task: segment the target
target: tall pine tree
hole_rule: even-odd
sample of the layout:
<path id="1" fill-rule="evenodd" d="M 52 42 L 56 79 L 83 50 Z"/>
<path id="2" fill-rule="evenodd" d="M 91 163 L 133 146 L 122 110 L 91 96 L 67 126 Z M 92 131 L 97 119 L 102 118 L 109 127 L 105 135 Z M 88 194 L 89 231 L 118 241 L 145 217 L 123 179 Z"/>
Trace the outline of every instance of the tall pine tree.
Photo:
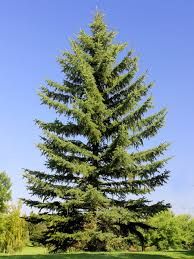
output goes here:
<path id="1" fill-rule="evenodd" d="M 165 183 L 169 175 L 168 171 L 162 170 L 168 159 L 160 157 L 168 147 L 168 142 L 148 149 L 144 149 L 144 142 L 157 134 L 159 129 L 163 127 L 166 114 L 165 109 L 151 115 L 146 113 L 154 107 L 149 91 L 153 84 L 146 84 L 146 75 L 137 76 L 137 58 L 133 56 L 131 50 L 119 63 L 118 55 L 126 48 L 126 44 L 119 44 L 114 42 L 115 32 L 108 30 L 101 14 L 97 13 L 92 24 L 90 26 L 91 34 L 81 31 L 76 40 L 71 41 L 72 51 L 63 53 L 63 55 L 59 60 L 64 76 L 64 80 L 62 84 L 49 80 L 39 93 L 42 103 L 55 110 L 57 115 L 56 121 L 50 122 L 35 121 L 43 131 L 42 142 L 37 146 L 46 158 L 46 172 L 26 170 L 25 175 L 28 190 L 36 199 L 24 199 L 26 204 L 39 210 L 39 214 L 29 219 L 34 222 L 44 221 L 48 226 L 43 236 L 42 243 L 48 245 L 53 251 L 66 250 L 72 248 L 90 250 L 107 250 L 121 248 L 130 243 L 135 234 L 143 244 L 143 236 L 141 228 L 145 229 L 149 228 L 143 221 L 148 217 L 170 206 L 161 202 L 154 204 L 146 199 L 146 195 Z"/>

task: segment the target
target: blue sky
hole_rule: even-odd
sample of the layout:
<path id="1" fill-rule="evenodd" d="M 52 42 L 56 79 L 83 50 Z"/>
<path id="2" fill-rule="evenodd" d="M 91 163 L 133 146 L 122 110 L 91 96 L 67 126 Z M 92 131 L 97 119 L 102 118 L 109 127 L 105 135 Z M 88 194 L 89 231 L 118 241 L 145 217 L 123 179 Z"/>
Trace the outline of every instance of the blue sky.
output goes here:
<path id="1" fill-rule="evenodd" d="M 141 72 L 148 70 L 149 78 L 156 86 L 153 91 L 155 105 L 158 109 L 165 106 L 169 109 L 166 127 L 161 132 L 157 140 L 169 140 L 172 144 L 169 153 L 175 157 L 169 162 L 168 167 L 171 171 L 171 176 L 168 183 L 150 196 L 155 200 L 165 200 L 171 203 L 174 211 L 178 213 L 194 213 L 194 171 L 193 167 L 194 155 L 194 43 L 194 0 L 149 0 L 145 1 L 139 0 L 95 0 L 86 0 L 80 1 L 66 0 L 1 0 L 0 5 L 0 117 L 1 122 L 0 129 L 0 169 L 8 171 L 13 183 L 13 199 L 26 196 L 27 192 L 22 177 L 22 168 L 43 169 L 43 159 L 35 146 L 39 141 L 40 132 L 34 124 L 34 118 L 46 120 L 52 119 L 52 115 L 45 107 L 41 106 L 36 92 L 46 79 L 61 80 L 62 76 L 60 69 L 56 61 L 62 50 L 69 48 L 69 39 L 79 32 L 80 28 L 85 29 L 91 21 L 97 6 L 106 14 L 105 19 L 111 28 L 119 32 L 117 39 L 129 43 L 129 48 L 133 48 L 140 59 L 139 67 Z"/>

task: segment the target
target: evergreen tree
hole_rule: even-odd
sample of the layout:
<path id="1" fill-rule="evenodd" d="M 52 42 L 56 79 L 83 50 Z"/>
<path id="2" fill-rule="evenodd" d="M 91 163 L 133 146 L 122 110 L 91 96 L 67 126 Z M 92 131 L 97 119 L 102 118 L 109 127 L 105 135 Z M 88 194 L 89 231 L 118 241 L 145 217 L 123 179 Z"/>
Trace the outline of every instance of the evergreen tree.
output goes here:
<path id="1" fill-rule="evenodd" d="M 163 127 L 166 114 L 165 109 L 151 115 L 146 114 L 153 107 L 152 98 L 148 93 L 153 84 L 146 83 L 146 75 L 137 76 L 137 58 L 133 56 L 131 50 L 119 63 L 118 54 L 126 48 L 126 44 L 119 44 L 114 42 L 116 33 L 108 30 L 101 14 L 97 13 L 93 22 L 90 26 L 91 34 L 81 31 L 76 39 L 71 41 L 72 52 L 65 51 L 59 60 L 65 80 L 60 84 L 48 79 L 47 86 L 42 87 L 39 93 L 42 103 L 55 110 L 58 118 L 52 122 L 44 122 L 39 120 L 35 121 L 43 131 L 42 142 L 37 146 L 46 158 L 45 164 L 48 172 L 25 170 L 28 190 L 38 199 L 24 199 L 25 203 L 30 206 L 39 209 L 39 215 L 29 218 L 33 222 L 39 222 L 44 221 L 48 226 L 43 236 L 42 243 L 48 245 L 53 251 L 66 250 L 72 248 L 90 250 L 109 250 L 122 247 L 131 241 L 133 235 L 137 235 L 143 244 L 143 236 L 140 230 L 149 228 L 144 222 L 147 217 L 167 208 L 170 205 L 159 202 L 155 204 L 151 203 L 146 199 L 146 195 L 165 183 L 169 175 L 168 171 L 162 170 L 168 159 L 160 157 L 168 147 L 168 143 L 164 143 L 149 149 L 143 149 L 145 141 L 156 135 L 159 129 Z"/>

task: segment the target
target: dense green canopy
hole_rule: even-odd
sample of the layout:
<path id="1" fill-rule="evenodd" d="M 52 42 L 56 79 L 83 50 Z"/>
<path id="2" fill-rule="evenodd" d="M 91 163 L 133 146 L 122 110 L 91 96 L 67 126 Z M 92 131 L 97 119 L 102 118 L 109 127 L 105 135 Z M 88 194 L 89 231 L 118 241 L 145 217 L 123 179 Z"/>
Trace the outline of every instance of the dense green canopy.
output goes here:
<path id="1" fill-rule="evenodd" d="M 31 221 L 37 222 L 44 221 L 48 225 L 41 242 L 48 245 L 54 250 L 80 249 L 91 250 L 106 250 L 122 248 L 132 242 L 132 236 L 136 234 L 143 243 L 143 236 L 140 228 L 146 229 L 149 227 L 143 221 L 148 217 L 170 206 L 161 202 L 154 204 L 146 200 L 146 195 L 165 183 L 170 173 L 163 169 L 168 159 L 161 157 L 169 145 L 165 142 L 145 150 L 145 141 L 155 136 L 160 128 L 164 126 L 166 110 L 164 109 L 156 113 L 147 112 L 153 108 L 152 99 L 149 91 L 153 84 L 146 83 L 146 74 L 137 76 L 137 59 L 130 50 L 120 62 L 117 56 L 126 48 L 126 44 L 115 43 L 115 32 L 108 30 L 101 14 L 97 13 L 90 27 L 90 34 L 81 30 L 76 40 L 71 40 L 71 51 L 66 51 L 59 60 L 64 78 L 62 84 L 47 80 L 47 86 L 42 87 L 39 93 L 42 103 L 55 110 L 57 115 L 56 121 L 50 122 L 44 122 L 39 120 L 35 121 L 43 131 L 42 142 L 37 146 L 46 158 L 45 166 L 48 170 L 44 172 L 26 170 L 25 175 L 29 192 L 37 198 L 25 200 L 26 205 L 39 209 L 39 215 L 31 217 Z"/>

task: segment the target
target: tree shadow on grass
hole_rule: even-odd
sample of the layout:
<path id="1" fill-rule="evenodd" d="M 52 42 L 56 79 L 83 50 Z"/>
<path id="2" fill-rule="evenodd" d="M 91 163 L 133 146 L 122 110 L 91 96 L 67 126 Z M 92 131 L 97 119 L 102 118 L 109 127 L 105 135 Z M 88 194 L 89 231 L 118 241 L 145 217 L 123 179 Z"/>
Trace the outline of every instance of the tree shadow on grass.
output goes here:
<path id="1" fill-rule="evenodd" d="M 51 259 L 134 259 L 132 258 L 139 259 L 171 259 L 173 258 L 166 255 L 162 255 L 156 254 L 155 255 L 151 254 L 143 254 L 137 253 L 133 252 L 135 253 L 118 253 L 113 254 L 93 253 L 89 253 L 69 254 L 57 254 L 37 255 L 16 255 L 4 256 L 0 256 L 0 259 L 48 259 L 46 258 Z"/>

